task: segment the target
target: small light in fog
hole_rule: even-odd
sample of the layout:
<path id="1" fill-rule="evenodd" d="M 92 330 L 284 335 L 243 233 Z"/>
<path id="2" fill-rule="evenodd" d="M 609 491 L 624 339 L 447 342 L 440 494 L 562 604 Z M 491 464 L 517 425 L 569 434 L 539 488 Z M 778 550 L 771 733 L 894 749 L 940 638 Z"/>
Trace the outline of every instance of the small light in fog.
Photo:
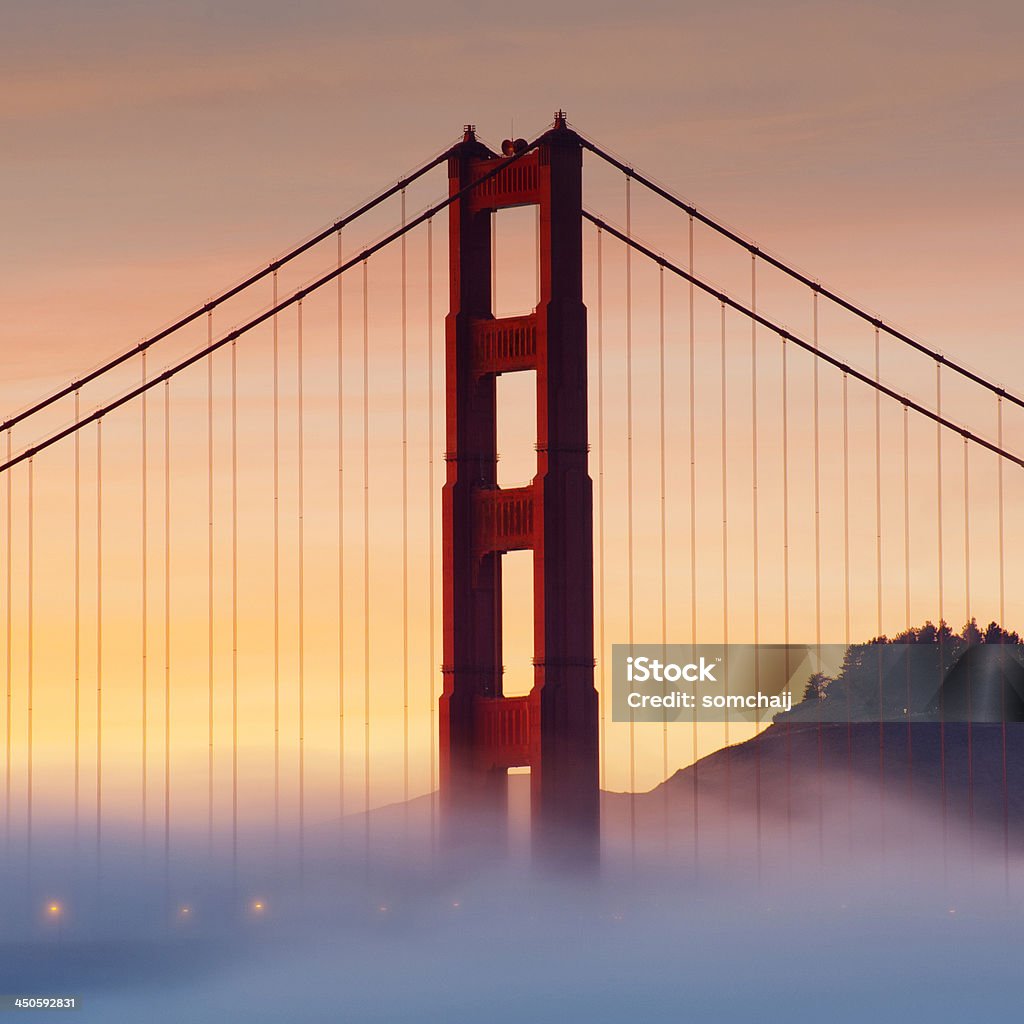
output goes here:
<path id="1" fill-rule="evenodd" d="M 61 912 L 61 908 L 58 902 L 51 902 L 47 908 L 48 914 L 53 917 L 59 916 Z"/>
<path id="2" fill-rule="evenodd" d="M 257 900 L 252 903 L 252 910 L 256 913 L 262 913 L 265 908 L 265 903 L 259 900 Z"/>
<path id="3" fill-rule="evenodd" d="M 453 901 L 452 906 L 452 907 L 457 909 L 461 905 L 459 901 Z"/>
<path id="4" fill-rule="evenodd" d="M 389 909 L 387 905 L 380 905 L 378 909 L 380 913 L 386 913 Z"/>
<path id="5" fill-rule="evenodd" d="M 956 913 L 956 909 L 954 908 L 950 908 L 949 910 L 949 914 L 951 915 L 955 915 Z"/>
<path id="6" fill-rule="evenodd" d="M 191 912 L 191 908 L 188 906 L 182 906 L 180 909 L 180 916 L 188 916 Z"/>

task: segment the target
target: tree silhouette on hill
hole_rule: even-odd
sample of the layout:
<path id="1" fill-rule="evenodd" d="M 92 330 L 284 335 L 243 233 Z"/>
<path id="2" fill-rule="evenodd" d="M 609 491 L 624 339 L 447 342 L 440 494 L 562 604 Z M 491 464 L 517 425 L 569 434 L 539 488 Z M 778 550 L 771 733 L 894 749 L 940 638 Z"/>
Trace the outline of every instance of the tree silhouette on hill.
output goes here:
<path id="1" fill-rule="evenodd" d="M 861 721 L 902 719 L 925 713 L 950 670 L 967 650 L 978 645 L 1001 645 L 1009 648 L 1011 657 L 1024 664 L 1024 641 L 1016 631 L 1009 631 L 994 621 L 982 629 L 973 618 L 957 633 L 946 623 L 926 621 L 922 626 L 910 628 L 890 638 L 884 635 L 847 648 L 840 672 L 834 677 L 818 672 L 809 677 L 800 702 L 790 711 L 776 716 L 775 721 Z"/>

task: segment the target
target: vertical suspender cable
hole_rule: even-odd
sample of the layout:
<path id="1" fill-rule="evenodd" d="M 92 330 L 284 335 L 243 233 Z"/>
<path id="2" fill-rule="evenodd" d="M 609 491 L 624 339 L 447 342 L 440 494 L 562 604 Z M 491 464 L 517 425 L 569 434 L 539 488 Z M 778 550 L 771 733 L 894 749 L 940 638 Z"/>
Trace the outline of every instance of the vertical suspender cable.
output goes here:
<path id="1" fill-rule="evenodd" d="M 844 535 L 844 643 L 849 646 L 851 639 L 850 578 L 850 534 L 849 511 L 849 412 L 848 389 L 848 375 L 844 370 L 842 378 L 842 416 L 843 438 L 843 513 Z"/>
<path id="2" fill-rule="evenodd" d="M 751 317 L 751 396 L 752 538 L 752 594 L 755 691 L 760 690 L 759 625 L 759 556 L 758 535 L 759 531 L 758 508 L 758 423 L 757 358 L 757 321 Z M 757 878 L 760 883 L 762 870 L 761 855 L 762 818 L 761 811 L 761 744 L 755 744 L 755 805 Z M 751 253 L 751 311 L 757 312 L 757 291 L 756 282 L 757 258 L 756 253 Z M 755 736 L 760 726 L 760 712 L 755 708 Z"/>
<path id="3" fill-rule="evenodd" d="M 429 733 L 431 804 L 431 851 L 433 847 L 436 824 L 436 801 L 434 795 L 436 785 L 435 706 L 435 547 L 434 434 L 434 344 L 433 321 L 433 228 L 432 218 L 427 221 L 427 379 L 428 391 L 427 411 L 428 471 L 428 657 L 427 690 L 429 714 Z"/>
<path id="4" fill-rule="evenodd" d="M 606 732 L 606 707 L 607 699 L 605 629 L 605 485 L 604 477 L 605 459 L 604 436 L 604 346 L 603 281 L 603 230 L 597 227 L 597 397 L 598 457 L 598 540 L 597 544 L 598 578 L 598 642 L 600 701 L 600 756 L 601 788 L 606 789 L 607 759 Z"/>
<path id="5" fill-rule="evenodd" d="M 696 428 L 695 405 L 695 286 L 691 279 L 689 287 L 688 316 L 689 320 L 688 349 L 689 424 L 690 504 L 690 582 L 691 644 L 697 645 L 697 582 L 696 559 L 697 555 L 696 504 Z M 688 220 L 688 270 L 692 276 L 694 270 L 694 220 L 691 214 Z M 694 760 L 697 760 L 696 733 L 696 719 L 694 719 Z"/>
<path id="6" fill-rule="evenodd" d="M 722 498 L 722 576 L 723 602 L 723 645 L 729 645 L 729 622 L 728 595 L 729 591 L 728 570 L 728 521 L 727 424 L 728 420 L 727 391 L 726 328 L 726 307 L 723 301 L 721 308 L 721 408 L 722 415 L 721 430 Z M 729 736 L 728 719 L 725 720 L 725 739 L 727 745 Z"/>
<path id="7" fill-rule="evenodd" d="M 874 398 L 875 402 L 875 460 L 876 536 L 876 610 L 877 614 L 876 627 L 877 636 L 881 638 L 883 619 L 882 533 L 881 438 L 881 393 L 876 390 Z M 874 333 L 875 382 L 880 383 L 880 341 L 879 330 L 876 326 Z"/>
<path id="8" fill-rule="evenodd" d="M 905 598 L 905 619 L 908 643 L 911 638 L 909 634 L 912 627 L 911 585 L 910 480 L 909 429 L 909 407 L 904 403 L 903 408 L 903 474 L 904 496 L 904 576 Z M 907 696 L 906 733 L 908 769 L 908 798 L 913 796 L 913 763 L 912 728 L 909 712 L 911 705 L 911 681 L 908 651 L 907 664 Z"/>
<path id="9" fill-rule="evenodd" d="M 663 649 L 667 643 L 667 549 L 666 504 L 665 411 L 665 315 L 664 268 L 659 266 L 659 449 L 660 471 L 660 544 L 661 566 L 661 637 Z M 668 779 L 668 721 L 666 717 L 662 731 L 663 778 Z M 664 791 L 667 841 L 667 827 L 668 791 Z"/>
<path id="10" fill-rule="evenodd" d="M 6 739 L 5 756 L 5 851 L 9 850 L 11 830 L 10 824 L 11 810 L 12 724 L 11 720 L 12 702 L 12 536 L 12 481 L 11 470 L 6 472 L 6 681 L 6 698 L 5 721 Z M 6 458 L 9 463 L 12 455 L 12 428 L 8 428 L 6 435 Z"/>
<path id="11" fill-rule="evenodd" d="M 27 641 L 26 664 L 27 690 L 27 824 L 26 831 L 27 865 L 30 880 L 33 866 L 33 799 L 34 735 L 33 703 L 34 693 L 34 637 L 33 633 L 35 600 L 34 587 L 34 459 L 28 459 L 27 572 Z"/>
<path id="12" fill-rule="evenodd" d="M 101 870 L 102 844 L 102 811 L 103 753 L 102 740 L 103 708 L 102 695 L 103 673 L 102 644 L 103 606 L 102 568 L 103 556 L 102 487 L 102 419 L 97 419 L 97 426 L 96 547 L 97 554 L 96 587 L 96 791 L 96 851 L 97 873 Z"/>
<path id="13" fill-rule="evenodd" d="M 783 337 L 781 350 L 782 460 L 783 545 L 783 638 L 786 649 L 786 678 L 790 678 L 789 646 L 790 640 L 790 603 L 789 498 L 789 441 L 788 418 L 788 344 Z M 787 721 L 785 735 L 787 842 L 789 853 L 792 849 L 792 762 L 791 723 Z"/>
<path id="14" fill-rule="evenodd" d="M 148 498 L 148 390 L 141 395 L 141 546 L 140 557 L 141 579 L 140 603 L 141 607 L 140 637 L 141 649 L 141 807 L 141 837 L 144 850 L 147 842 L 148 812 L 148 640 L 149 614 L 148 571 Z M 78 634 L 79 551 L 78 530 L 79 509 L 78 494 L 78 454 L 79 432 L 75 433 L 76 450 L 76 638 Z M 147 383 L 147 351 L 142 352 L 142 373 L 143 383 Z M 76 680 L 78 675 L 78 651 L 76 639 Z M 78 402 L 76 393 L 76 420 L 78 412 Z M 77 699 L 76 695 L 76 721 L 77 717 Z"/>
<path id="15" fill-rule="evenodd" d="M 631 650 L 634 640 L 634 567 L 633 512 L 632 361 L 632 250 L 627 244 L 625 256 L 626 290 L 626 394 L 627 428 L 627 593 L 628 639 Z M 636 770 L 635 745 L 635 724 L 631 711 L 629 727 L 631 843 L 635 853 L 635 792 Z M 625 181 L 626 232 L 627 238 L 631 237 L 631 211 L 630 178 L 627 174 Z"/>
<path id="16" fill-rule="evenodd" d="M 273 382 L 272 387 L 273 417 L 273 534 L 274 670 L 273 674 L 274 708 L 274 818 L 275 853 L 279 850 L 280 834 L 280 521 L 279 498 L 280 472 L 280 363 L 278 314 L 272 317 Z M 272 302 L 275 309 L 278 303 L 278 271 L 274 270 L 272 277 Z"/>
<path id="17" fill-rule="evenodd" d="M 214 829 L 214 698 L 215 694 L 214 679 L 215 636 L 214 613 L 214 413 L 214 375 L 212 353 L 207 359 L 207 444 L 208 454 L 207 481 L 208 517 L 207 540 L 208 569 L 207 588 L 207 695 L 208 795 L 208 813 L 207 830 L 208 848 L 212 853 Z M 208 344 L 212 344 L 212 310 L 208 315 Z"/>
<path id="18" fill-rule="evenodd" d="M 81 456 L 80 431 L 76 431 L 74 438 L 74 669 L 74 846 L 77 856 L 80 830 L 81 732 Z M 142 774 L 143 815 L 143 841 L 145 836 L 145 716 L 143 714 L 143 745 Z M 145 605 L 143 596 L 143 663 L 142 667 L 143 685 L 143 709 L 145 705 Z M 76 424 L 80 417 L 80 393 L 76 389 L 74 399 L 74 413 Z M 143 450 L 143 481 L 145 478 L 145 455 Z M 143 376 L 145 379 L 145 353 L 143 353 Z M 143 439 L 145 436 L 145 426 L 143 420 Z"/>
<path id="19" fill-rule="evenodd" d="M 231 344 L 231 506 L 231 716 L 232 766 L 232 860 L 233 880 L 237 875 L 238 845 L 238 500 L 237 469 L 238 441 L 237 416 L 237 341 L 233 340 Z"/>
<path id="20" fill-rule="evenodd" d="M 408 534 L 408 381 L 407 358 L 407 239 L 404 233 L 401 238 L 401 379 L 402 401 L 402 562 L 403 572 L 402 595 L 403 621 L 403 789 L 405 802 L 409 800 L 409 640 L 408 557 L 409 553 Z M 403 188 L 401 194 L 401 223 L 404 228 L 406 218 L 406 194 Z"/>
<path id="21" fill-rule="evenodd" d="M 343 275 L 338 275 L 337 282 L 337 430 L 338 476 L 337 492 L 338 508 L 338 704 L 339 711 L 338 732 L 339 748 L 338 759 L 339 828 L 345 813 L 345 730 L 344 712 L 345 708 L 344 617 L 345 602 L 344 585 L 345 576 L 344 541 L 344 438 L 343 399 L 344 382 L 343 343 L 344 336 L 343 319 L 344 302 L 343 297 Z M 337 233 L 337 258 L 339 267 L 343 262 L 343 237 L 340 229 Z"/>
<path id="22" fill-rule="evenodd" d="M 943 541 L 942 452 L 942 424 L 936 423 L 936 499 L 937 521 L 937 554 L 938 592 L 938 616 L 940 630 L 944 623 L 944 588 L 943 584 L 944 574 Z M 936 362 L 936 414 L 941 416 L 942 404 L 941 381 L 941 363 Z"/>
<path id="23" fill-rule="evenodd" d="M 726 304 L 721 302 L 721 414 L 722 518 L 722 590 L 723 644 L 725 648 L 724 683 L 725 694 L 728 695 L 729 594 L 728 531 L 728 464 L 727 428 L 728 424 L 727 401 L 726 313 Z M 728 749 L 730 742 L 729 718 L 726 713 L 724 725 L 726 792 L 726 841 L 728 846 L 731 838 L 730 804 L 731 800 L 731 754 Z"/>
<path id="24" fill-rule="evenodd" d="M 171 704 L 170 680 L 171 676 L 171 481 L 170 458 L 171 447 L 170 430 L 170 382 L 168 378 L 164 383 L 164 695 L 164 868 L 165 891 L 169 885 L 170 858 L 171 780 L 171 722 L 170 718 Z"/>
<path id="25" fill-rule="evenodd" d="M 843 477 L 844 577 L 844 644 L 848 648 L 851 641 L 850 559 L 849 482 L 849 420 L 848 375 L 844 370 L 842 378 Z M 853 800 L 853 738 L 851 701 L 849 688 L 846 689 L 847 793 L 848 845 L 852 850 L 853 836 L 852 810 Z"/>
<path id="26" fill-rule="evenodd" d="M 820 492 L 820 435 L 818 358 L 813 360 L 813 476 L 815 525 L 814 530 L 815 562 L 815 633 L 819 659 L 822 640 L 821 597 L 821 515 Z M 813 291 L 813 343 L 816 353 L 818 349 L 818 290 Z"/>
<path id="27" fill-rule="evenodd" d="M 753 637 L 755 648 L 759 642 L 759 562 L 758 455 L 758 401 L 757 378 L 757 321 L 751 317 L 751 406 L 752 416 L 751 425 L 752 463 L 752 569 L 753 599 Z M 757 293 L 756 280 L 757 258 L 756 254 L 751 254 L 751 311 L 757 312 Z M 759 689 L 757 681 L 759 677 L 759 659 L 755 651 L 755 690 Z M 755 732 L 757 727 L 759 714 L 755 712 Z"/>
<path id="28" fill-rule="evenodd" d="M 363 694 L 364 714 L 364 794 L 366 854 L 368 858 L 370 846 L 370 688 L 370 554 L 369 487 L 369 376 L 368 367 L 369 345 L 368 304 L 368 261 L 364 260 L 362 264 L 363 302 L 363 514 L 364 577 L 363 581 L 364 635 L 364 690 Z"/>
<path id="29" fill-rule="evenodd" d="M 821 512 L 820 489 L 820 424 L 819 359 L 814 357 L 812 369 L 813 379 L 813 479 L 814 502 L 815 596 L 815 630 L 818 670 L 821 671 L 822 622 L 821 611 Z M 823 776 L 823 728 L 820 720 L 816 726 L 817 750 L 817 777 L 819 864 L 824 869 Z M 817 354 L 819 335 L 819 293 L 816 286 L 813 292 L 813 347 Z"/>
<path id="30" fill-rule="evenodd" d="M 905 615 L 906 629 L 910 631 L 912 624 L 911 588 L 910 522 L 909 431 L 909 407 L 904 403 L 903 408 L 903 456 L 904 510 L 904 557 Z"/>
<path id="31" fill-rule="evenodd" d="M 999 624 L 1002 629 L 1006 629 L 1005 616 L 1005 580 L 1003 460 L 1000 456 L 997 460 L 997 498 L 998 504 L 997 523 L 998 545 L 999 608 Z M 1009 896 L 1010 876 L 1009 821 L 1009 807 L 1007 749 L 1007 730 L 1005 715 L 1001 727 L 1003 819 L 1004 891 Z M 1001 394 L 997 398 L 997 443 L 1002 449 L 1003 437 L 1003 400 Z"/>
<path id="32" fill-rule="evenodd" d="M 689 398 L 689 477 L 690 553 L 690 633 L 694 656 L 697 636 L 696 491 L 695 348 L 695 288 L 691 279 L 688 290 L 688 376 Z M 693 863 L 695 873 L 699 866 L 698 827 L 699 823 L 698 761 L 699 753 L 697 716 L 694 712 L 691 735 L 693 765 L 692 782 Z M 688 219 L 688 270 L 692 276 L 694 270 L 694 219 L 691 214 Z"/>
<path id="33" fill-rule="evenodd" d="M 881 427 L 881 394 L 877 389 L 874 396 L 875 408 L 875 470 L 876 596 L 876 637 L 882 638 L 883 611 L 882 540 Z M 877 652 L 878 670 L 877 674 L 879 709 L 879 780 L 880 840 L 884 853 L 885 835 L 885 725 L 883 679 L 883 653 L 880 646 Z M 874 376 L 876 384 L 880 382 L 880 333 L 877 325 L 874 330 Z"/>
<path id="34" fill-rule="evenodd" d="M 945 623 L 944 614 L 943 514 L 942 483 L 942 424 L 936 423 L 936 497 L 937 543 L 938 606 L 939 648 L 940 655 L 939 684 L 945 669 L 944 640 Z M 939 731 L 940 739 L 940 788 L 942 819 L 943 851 L 944 871 L 947 865 L 947 827 L 946 743 L 943 692 L 940 684 L 939 689 L 940 715 Z M 936 414 L 942 416 L 941 362 L 936 362 Z"/>
<path id="35" fill-rule="evenodd" d="M 997 460 L 997 473 L 996 482 L 998 506 L 999 574 L 999 625 L 1003 629 L 1007 629 L 1007 567 L 1005 550 L 1004 513 L 1004 504 L 1002 504 L 1002 458 Z M 996 422 L 995 426 L 997 442 L 1001 450 L 1002 444 L 1002 394 L 996 400 L 995 408 Z"/>
<path id="36" fill-rule="evenodd" d="M 971 588 L 970 565 L 970 519 L 969 496 L 969 443 L 966 435 L 963 439 L 964 451 L 963 469 L 964 487 L 964 565 L 965 623 L 971 623 Z"/>
<path id="37" fill-rule="evenodd" d="M 969 497 L 969 443 L 966 435 L 963 439 L 963 476 L 964 498 L 964 575 L 965 617 L 965 634 L 968 634 L 968 627 L 971 622 L 970 567 L 970 520 Z M 968 719 L 967 726 L 968 811 L 969 825 L 969 839 L 973 853 L 974 797 L 973 787 L 974 777 L 973 754 L 973 723 Z"/>
<path id="38" fill-rule="evenodd" d="M 304 508 L 304 412 L 303 389 L 303 303 L 300 299 L 296 305 L 297 451 L 297 670 L 298 696 L 298 778 L 299 856 L 300 878 L 304 871 L 305 838 L 304 834 L 305 814 L 305 660 L 304 644 L 305 634 L 305 579 Z"/>

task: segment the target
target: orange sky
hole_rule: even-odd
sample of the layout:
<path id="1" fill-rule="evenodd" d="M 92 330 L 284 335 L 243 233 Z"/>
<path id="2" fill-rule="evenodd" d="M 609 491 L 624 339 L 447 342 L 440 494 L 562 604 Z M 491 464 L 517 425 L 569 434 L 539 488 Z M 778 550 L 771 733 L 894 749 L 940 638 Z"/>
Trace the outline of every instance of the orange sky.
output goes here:
<path id="1" fill-rule="evenodd" d="M 449 144 L 471 120 L 489 142 L 542 129 L 557 105 L 584 131 L 760 244 L 1011 389 L 1022 390 L 1016 363 L 1022 242 L 1019 50 L 1024 18 L 1013 4 L 828 5 L 734 3 L 691 11 L 676 4 L 520 6 L 470 17 L 460 5 L 358 10 L 311 2 L 280 9 L 270 4 L 176 4 L 173 11 L 111 3 L 35 5 L 7 15 L 2 66 L 5 200 L 0 303 L 4 364 L 0 401 L 11 412 L 193 307 Z M 306 303 L 308 785 L 326 807 L 337 775 L 335 307 L 333 290 Z M 374 801 L 402 793 L 402 652 L 394 637 L 400 609 L 400 460 L 397 253 L 370 264 L 374 316 L 371 430 L 379 445 L 372 528 L 372 649 L 380 696 L 374 715 Z M 268 493 L 270 331 L 264 327 L 240 353 L 240 718 L 247 814 L 257 817 L 266 782 L 271 700 L 268 576 L 273 515 Z M 206 802 L 206 579 L 205 374 L 201 369 L 174 389 L 176 560 L 174 569 L 173 740 L 182 802 L 200 815 Z M 72 661 L 70 446 L 37 466 L 36 752 L 58 811 L 68 808 Z M 108 754 L 114 767 L 139 764 L 139 414 L 125 412 L 106 440 L 105 661 Z M 426 621 L 425 236 L 410 236 L 411 791 L 427 787 L 430 690 Z M 352 555 L 347 583 L 351 801 L 362 800 L 362 538 L 359 280 L 346 283 L 346 520 Z M 282 376 L 283 779 L 295 789 L 296 560 L 294 317 L 281 318 Z M 227 741 L 230 706 L 230 602 L 228 356 L 222 352 L 216 370 L 216 749 Z M 162 405 L 154 395 L 149 419 L 151 583 L 151 786 L 162 786 Z M 636 263 L 634 331 L 638 352 L 637 488 L 656 494 L 656 273 Z M 622 252 L 606 242 L 608 493 L 622 495 Z M 94 431 L 83 439 L 83 746 L 95 744 Z M 709 383 L 702 399 L 702 529 L 719 519 L 717 311 L 705 304 L 698 315 L 701 365 Z M 885 628 L 902 625 L 902 519 L 897 500 L 899 410 L 884 421 L 886 521 L 899 536 L 886 563 Z M 730 321 L 733 492 L 741 497 L 748 468 L 749 327 Z M 971 469 L 976 486 L 974 591 L 979 614 L 995 614 L 991 461 L 979 457 Z M 685 479 L 669 472 L 671 629 L 690 628 Z M 915 480 L 915 620 L 935 616 L 932 508 L 931 464 Z M 638 511 L 639 624 L 660 631 L 656 504 Z M 528 221 L 499 229 L 498 306 L 531 291 Z M 636 200 L 634 230 L 685 261 L 685 221 Z M 609 631 L 623 627 L 622 510 L 608 512 L 607 571 Z M 870 329 L 829 320 L 822 342 L 863 367 L 872 361 Z M 622 180 L 588 162 L 587 204 L 622 224 Z M 698 266 L 742 297 L 748 271 L 699 235 Z M 778 536 L 777 444 L 768 426 L 762 436 L 764 529 Z M 720 628 L 719 561 L 709 546 L 701 579 L 701 628 Z M 762 301 L 797 331 L 809 331 L 809 309 L 766 277 Z M 15 764 L 24 753 L 25 647 L 13 651 Z M 930 399 L 930 366 L 900 359 L 886 348 L 890 377 Z M 993 407 L 950 384 L 949 406 L 993 437 Z M 793 495 L 795 558 L 806 568 L 809 495 L 804 471 Z M 854 580 L 854 636 L 874 629 L 874 574 Z M 435 343 L 440 357 L 445 296 L 443 217 L 435 227 Z M 529 477 L 529 437 L 512 429 L 501 444 L 510 480 Z M 873 558 L 873 503 L 854 508 L 854 565 Z M 762 416 L 777 402 L 777 342 L 764 340 Z M 737 505 L 730 542 L 734 567 L 749 561 L 749 510 Z M 964 612 L 962 554 L 950 553 L 946 579 L 953 622 Z M 670 338 L 684 342 L 687 290 L 668 285 Z M 113 805 L 131 814 L 140 796 L 137 777 L 115 772 Z M 950 469 L 946 549 L 963 535 L 957 476 Z M 839 438 L 835 376 L 823 377 L 825 441 Z M 873 443 L 873 405 L 852 388 L 853 426 Z M 610 786 L 625 785 L 622 731 L 609 730 Z M 749 630 L 749 584 L 737 575 L 733 638 Z M 394 206 L 345 242 L 350 252 L 397 222 Z M 282 281 L 282 292 L 332 263 L 330 246 Z M 685 444 L 685 407 L 669 394 L 669 444 Z M 761 547 L 767 596 L 781 567 L 780 547 L 770 539 Z M 444 191 L 443 174 L 409 195 L 410 214 Z M 16 512 L 14 579 L 24 581 L 24 512 Z M 641 786 L 655 784 L 662 769 L 660 743 L 638 772 Z M 794 456 L 807 471 L 807 417 L 793 425 Z M 588 228 L 588 305 L 596 327 L 594 237 Z M 793 395 L 807 397 L 808 361 L 792 356 Z M 806 570 L 793 597 L 802 624 L 811 605 Z M 256 303 L 216 316 L 221 329 L 270 299 L 265 289 Z M 826 596 L 826 631 L 842 628 L 836 593 Z M 203 342 L 203 324 L 152 366 Z M 510 559 L 510 586 L 525 587 L 529 563 Z M 692 757 L 688 737 L 672 738 L 672 765 Z M 513 688 L 525 685 L 528 654 L 508 666 Z M 783 626 L 770 595 L 761 622 L 777 635 Z M 683 382 L 684 352 L 670 347 L 669 372 Z M 855 494 L 873 482 L 867 463 L 855 464 Z M 226 800 L 227 766 L 218 752 L 217 800 Z M 823 472 L 830 501 L 839 482 L 834 457 Z M 825 537 L 835 573 L 838 542 L 833 515 Z M 963 457 L 955 437 L 943 451 L 957 474 Z M 525 400 L 522 381 L 501 382 L 513 404 Z M 1018 479 L 1006 485 L 1011 510 L 1024 495 Z M 15 634 L 25 626 L 25 604 L 15 601 Z M 1022 423 L 1006 414 L 1008 444 Z M 925 453 L 931 428 L 913 427 Z M 443 477 L 437 428 L 435 482 Z M 45 427 L 68 420 L 67 405 Z"/>

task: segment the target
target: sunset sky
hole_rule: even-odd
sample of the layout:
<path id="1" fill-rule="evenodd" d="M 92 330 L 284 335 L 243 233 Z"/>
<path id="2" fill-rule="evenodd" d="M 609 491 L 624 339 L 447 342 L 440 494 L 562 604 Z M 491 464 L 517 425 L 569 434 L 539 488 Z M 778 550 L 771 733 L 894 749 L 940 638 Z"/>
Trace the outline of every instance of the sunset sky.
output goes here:
<path id="1" fill-rule="evenodd" d="M 323 0 L 154 3 L 2 0 L 0 103 L 3 243 L 0 249 L 0 406 L 6 416 L 172 321 L 448 146 L 471 121 L 492 146 L 508 135 L 534 137 L 561 106 L 578 129 L 774 253 L 1003 386 L 1022 393 L 1020 280 L 1024 267 L 1022 7 L 1017 2 L 693 3 L 340 4 Z M 336 428 L 331 397 L 336 319 L 330 291 L 308 301 L 308 580 L 311 786 L 327 802 L 337 770 L 336 504 Z M 267 560 L 268 331 L 241 356 L 242 485 L 241 675 L 250 680 L 240 712 L 253 801 L 267 781 Z M 206 798 L 206 565 L 205 372 L 184 386 L 175 415 L 182 475 L 173 486 L 195 536 L 177 547 L 178 671 L 191 682 L 176 706 L 184 774 L 198 815 Z M 37 714 L 51 715 L 36 752 L 55 766 L 54 806 L 67 808 L 70 520 L 67 445 L 37 470 L 41 521 L 53 528 L 37 552 L 40 598 Z M 112 762 L 138 763 L 138 573 L 137 438 L 110 447 L 108 594 Z M 426 400 L 422 389 L 411 398 L 412 636 L 415 792 L 421 792 L 429 731 L 425 586 Z M 349 525 L 356 552 L 345 595 L 355 614 L 351 660 L 353 731 L 362 726 L 359 280 L 346 278 L 346 329 L 352 342 Z M 372 279 L 380 305 L 371 425 L 382 435 L 382 475 L 398 467 L 396 257 Z M 391 692 L 400 694 L 401 661 L 393 636 L 402 593 L 393 571 L 401 552 L 375 534 L 370 545 L 390 574 L 374 580 L 375 649 L 386 651 Z M 217 474 L 218 744 L 227 716 L 227 490 Z M 421 384 L 425 365 L 425 241 L 422 231 L 409 239 L 412 382 Z M 387 766 L 377 800 L 401 794 L 401 702 L 380 710 Z M 622 180 L 588 161 L 587 205 L 622 224 Z M 150 498 L 152 616 L 162 628 L 162 481 L 157 477 Z M 685 217 L 669 222 L 637 205 L 635 228 L 685 263 Z M 656 277 L 637 263 L 637 338 L 655 342 Z M 443 216 L 434 227 L 434 341 L 439 359 L 446 299 Z M 151 673 L 155 786 L 162 739 L 162 635 L 154 636 Z M 993 406 L 950 387 L 959 417 L 994 439 Z M 871 328 L 837 327 L 833 349 L 870 368 Z M 995 615 L 994 569 L 990 549 L 977 554 L 978 617 Z M 892 378 L 930 398 L 933 369 L 894 358 Z M 282 491 L 295 501 L 294 411 L 287 407 Z M 380 486 L 373 525 L 400 523 L 395 490 Z M 874 629 L 874 576 L 863 582 L 857 635 Z M 947 573 L 954 626 L 962 622 L 964 582 L 959 563 Z M 608 248 L 608 303 L 621 299 L 622 250 Z M 294 591 L 294 508 L 287 504 L 283 571 Z M 350 253 L 397 222 L 394 206 L 344 247 Z M 410 198 L 410 215 L 446 190 L 443 172 Z M 527 294 L 534 270 L 510 261 L 504 285 Z M 667 301 L 677 332 L 685 322 L 686 290 L 673 283 Z M 149 444 L 154 460 L 161 452 L 162 406 L 153 394 Z M 84 615 L 94 613 L 93 548 L 85 552 Z M 609 567 L 610 617 L 621 612 L 621 565 Z M 886 598 L 885 629 L 902 626 L 903 591 Z M 715 309 L 699 314 L 716 374 Z M 655 625 L 658 582 L 647 575 L 641 603 Z M 711 274 L 728 286 L 749 287 L 743 265 Z M 228 457 L 224 406 L 216 413 L 218 466 Z M 1006 443 L 1019 453 L 1023 417 L 1006 415 Z M 331 265 L 329 250 L 308 262 L 290 286 Z M 781 296 L 777 308 L 805 333 L 810 320 Z M 659 781 L 661 742 L 640 777 L 646 787 Z M 653 382 L 650 344 L 639 357 L 639 386 Z M 672 599 L 690 600 L 683 553 Z M 504 237 L 531 241 L 532 222 L 519 218 Z M 95 473 L 94 434 L 81 442 L 88 473 Z M 991 494 L 993 467 L 979 458 L 978 483 Z M 672 753 L 672 767 L 693 757 L 687 735 Z M 992 506 L 977 498 L 981 529 L 991 531 Z M 887 482 L 900 466 L 886 433 Z M 16 691 L 16 742 L 25 725 L 21 690 Z M 137 781 L 121 779 L 125 806 L 136 800 Z M 81 656 L 94 671 L 94 623 Z M 227 395 L 227 362 L 216 369 L 218 397 Z M 285 746 L 289 787 L 294 783 L 294 739 Z M 588 263 L 588 306 L 595 325 L 593 263 Z M 282 345 L 294 346 L 294 316 L 281 327 Z M 1024 499 L 1020 479 L 1007 485 L 1008 504 Z M 359 737 L 350 753 L 361 799 Z M 621 332 L 621 310 L 609 314 L 607 338 Z M 873 429 L 873 407 L 863 405 L 858 429 Z M 93 544 L 95 495 L 82 526 Z M 870 559 L 872 520 L 856 545 Z M 797 389 L 807 384 L 806 364 L 793 361 Z M 285 728 L 294 730 L 293 694 L 288 688 Z M 201 323 L 177 354 L 203 342 Z M 673 400 L 670 422 L 680 428 L 686 412 Z M 294 671 L 294 640 L 288 632 L 286 673 Z M 750 326 L 736 325 L 740 361 Z M 778 546 L 768 542 L 763 555 L 778 569 Z M 833 389 L 825 435 L 835 438 Z M 15 653 L 16 687 L 24 669 L 24 650 Z M 294 631 L 294 593 L 282 613 Z M 937 615 L 922 598 L 914 619 Z M 613 355 L 609 402 L 619 394 Z M 832 641 L 842 618 L 830 602 Z M 645 446 L 640 475 L 654 471 Z M 1024 614 L 1019 590 L 1007 605 Z M 674 474 L 669 496 L 684 499 Z M 686 607 L 672 621 L 690 627 Z M 931 514 L 927 497 L 914 519 Z M 67 406 L 47 428 L 71 417 Z"/>

